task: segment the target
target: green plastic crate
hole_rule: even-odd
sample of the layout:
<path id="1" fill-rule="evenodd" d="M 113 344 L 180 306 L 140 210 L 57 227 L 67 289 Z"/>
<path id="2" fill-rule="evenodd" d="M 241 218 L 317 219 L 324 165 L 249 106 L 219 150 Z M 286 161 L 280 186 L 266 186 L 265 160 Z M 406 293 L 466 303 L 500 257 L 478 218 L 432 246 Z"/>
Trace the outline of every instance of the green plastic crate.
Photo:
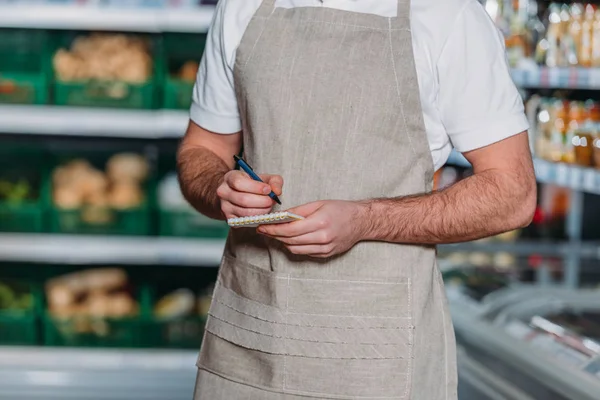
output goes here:
<path id="1" fill-rule="evenodd" d="M 152 82 L 140 85 L 135 85 L 122 82 L 109 82 L 91 81 L 83 83 L 69 83 L 56 81 L 54 85 L 54 103 L 58 105 L 80 106 L 91 107 L 112 107 L 132 109 L 151 109 L 155 107 L 155 100 L 156 84 Z"/>
<path id="2" fill-rule="evenodd" d="M 49 64 L 47 32 L 39 30 L 13 29 L 0 29 L 0 103 L 27 104 L 44 104 L 48 102 L 49 80 Z"/>
<path id="3" fill-rule="evenodd" d="M 166 33 L 164 37 L 164 66 L 162 69 L 164 73 L 164 92 L 163 107 L 169 109 L 189 109 L 191 102 L 194 84 L 194 81 L 186 81 L 175 76 L 175 74 L 182 66 L 186 61 L 199 61 L 202 57 L 204 51 L 206 39 L 206 35 L 202 34 Z"/>
<path id="4" fill-rule="evenodd" d="M 48 206 L 49 231 L 53 233 L 78 234 L 119 235 L 144 236 L 149 235 L 152 231 L 151 221 L 152 217 L 151 204 L 153 193 L 152 173 L 149 178 L 143 186 L 145 198 L 140 207 L 124 210 L 97 207 L 86 205 L 77 209 L 63 209 L 55 205 L 51 199 L 52 183 L 48 183 Z M 100 170 L 104 170 L 106 161 L 115 153 L 100 151 L 80 151 L 77 156 L 63 155 L 58 155 L 54 161 L 55 166 L 62 165 L 74 159 L 84 159 Z M 106 220 L 102 222 L 92 222 L 99 219 L 92 217 L 99 217 Z"/>
<path id="5" fill-rule="evenodd" d="M 39 344 L 39 337 L 36 314 L 31 313 L 13 313 L 0 311 L 0 345 L 35 345 Z"/>
<path id="6" fill-rule="evenodd" d="M 165 81 L 164 92 L 164 108 L 169 109 L 188 109 L 191 107 L 194 82 L 190 82 L 168 76 Z"/>
<path id="7" fill-rule="evenodd" d="M 13 205 L 9 203 L 0 203 L 0 232 L 27 232 L 38 233 L 44 231 L 44 212 L 41 203 L 35 203 L 20 205 Z"/>
<path id="8" fill-rule="evenodd" d="M 0 103 L 11 104 L 46 104 L 48 101 L 48 79 L 43 73 L 15 73 L 0 71 Z"/>
<path id="9" fill-rule="evenodd" d="M 7 310 L 0 308 L 0 345 L 35 345 L 39 344 L 40 335 L 39 334 L 37 313 L 39 309 L 39 291 L 32 285 L 12 282 L 8 285 L 20 295 L 25 294 L 29 296 L 30 305 L 29 309 L 16 311 L 11 310 Z"/>
<path id="10" fill-rule="evenodd" d="M 0 198 L 0 232 L 31 232 L 36 233 L 43 232 L 45 228 L 44 220 L 47 188 L 46 190 L 47 181 L 45 167 L 46 160 L 43 152 L 33 148 L 28 148 L 0 143 L 0 182 L 7 180 L 11 182 L 16 182 L 22 179 L 30 184 L 31 198 L 17 203 Z"/>
<path id="11" fill-rule="evenodd" d="M 153 343 L 152 338 L 153 321 L 150 315 L 150 301 L 149 292 L 143 287 L 138 287 L 134 294 L 139 306 L 139 313 L 136 317 L 118 318 L 102 318 L 86 316 L 61 317 L 53 316 L 49 312 L 45 312 L 42 318 L 44 344 L 48 346 L 91 347 L 132 348 L 141 348 L 152 347 Z"/>
<path id="12" fill-rule="evenodd" d="M 171 320 L 165 320 L 155 319 L 153 327 L 159 339 L 153 347 L 158 348 L 191 349 L 199 349 L 202 341 L 206 322 L 205 318 L 199 317 L 191 317 L 179 318 Z"/>
<path id="13" fill-rule="evenodd" d="M 152 109 L 157 108 L 159 100 L 159 91 L 162 75 L 162 47 L 160 38 L 156 36 L 147 36 L 151 47 L 152 56 L 154 60 L 154 67 L 153 74 L 148 81 L 142 84 L 133 84 L 120 81 L 104 81 L 92 80 L 80 82 L 68 82 L 60 81 L 55 75 L 53 85 L 53 104 L 62 105 L 92 107 L 111 107 L 127 109 Z M 60 48 L 69 49 L 73 40 L 80 35 L 84 35 L 88 33 L 58 32 L 53 35 L 52 55 Z"/>
<path id="14" fill-rule="evenodd" d="M 152 336 L 149 340 L 153 347 L 160 348 L 195 349 L 199 348 L 201 344 L 206 322 L 206 316 L 196 314 L 169 318 L 162 318 L 154 315 L 151 308 L 153 321 Z M 196 297 L 194 313 L 197 313 L 198 296 L 202 291 L 193 289 L 187 285 L 176 285 L 177 281 L 164 282 L 146 289 L 151 296 L 153 307 L 161 297 L 175 290 L 184 288 L 190 290 Z"/>
<path id="15" fill-rule="evenodd" d="M 161 236 L 189 237 L 200 238 L 226 238 L 229 232 L 229 228 L 226 222 L 222 221 L 213 220 L 194 211 L 179 211 L 159 210 L 159 228 Z"/>
<path id="16" fill-rule="evenodd" d="M 56 233 L 77 234 L 125 235 L 148 235 L 150 232 L 150 212 L 146 203 L 141 208 L 127 211 L 108 209 L 94 209 L 94 207 L 84 207 L 80 209 L 72 210 L 65 210 L 52 206 L 50 210 L 50 232 Z M 96 213 L 110 216 L 110 222 L 102 223 L 95 223 L 89 222 L 89 216 L 86 221 L 86 215 L 91 215 L 88 213 Z"/>
<path id="17" fill-rule="evenodd" d="M 44 331 L 44 344 L 50 346 L 87 347 L 137 348 L 149 347 L 147 339 L 149 330 L 153 327 L 152 321 L 143 317 L 117 319 L 82 317 L 60 318 L 54 317 L 46 313 L 43 318 Z"/>

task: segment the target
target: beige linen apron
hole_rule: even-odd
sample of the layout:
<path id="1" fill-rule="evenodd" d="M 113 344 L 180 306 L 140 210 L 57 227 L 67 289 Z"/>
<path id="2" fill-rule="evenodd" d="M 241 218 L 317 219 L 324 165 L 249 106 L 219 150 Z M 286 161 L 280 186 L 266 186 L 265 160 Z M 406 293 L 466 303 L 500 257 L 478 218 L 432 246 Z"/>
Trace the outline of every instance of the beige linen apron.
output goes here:
<path id="1" fill-rule="evenodd" d="M 360 243 L 345 254 L 324 261 L 289 254 L 278 242 L 256 234 L 255 229 L 240 229 L 231 231 L 220 270 L 201 351 L 195 397 L 202 400 L 341 399 L 388 399 L 453 400 L 457 398 L 454 335 L 433 247 L 370 242 Z M 243 123 L 245 158 L 259 172 L 281 174 L 285 180 L 283 204 L 287 208 L 318 200 L 336 199 L 351 200 L 402 196 L 431 191 L 433 166 L 422 117 L 409 23 L 410 0 L 399 0 L 398 18 L 311 7 L 287 9 L 274 7 L 275 0 L 264 0 L 249 24 L 236 54 L 235 83 Z"/>

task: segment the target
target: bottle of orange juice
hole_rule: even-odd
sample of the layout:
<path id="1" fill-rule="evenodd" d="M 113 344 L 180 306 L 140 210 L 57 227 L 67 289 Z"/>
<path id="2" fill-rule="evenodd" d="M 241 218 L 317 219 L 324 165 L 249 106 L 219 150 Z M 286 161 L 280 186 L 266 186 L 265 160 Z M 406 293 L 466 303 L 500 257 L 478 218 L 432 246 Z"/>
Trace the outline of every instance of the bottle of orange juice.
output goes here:
<path id="1" fill-rule="evenodd" d="M 580 45 L 578 51 L 579 64 L 584 67 L 590 67 L 592 64 L 592 47 L 593 33 L 595 18 L 595 12 L 594 7 L 590 4 L 586 4 L 582 25 L 581 23 L 581 32 Z"/>
<path id="2" fill-rule="evenodd" d="M 591 47 L 592 51 L 591 62 L 592 66 L 596 67 L 600 67 L 600 10 L 596 10 L 595 12 L 592 33 L 592 42 Z"/>

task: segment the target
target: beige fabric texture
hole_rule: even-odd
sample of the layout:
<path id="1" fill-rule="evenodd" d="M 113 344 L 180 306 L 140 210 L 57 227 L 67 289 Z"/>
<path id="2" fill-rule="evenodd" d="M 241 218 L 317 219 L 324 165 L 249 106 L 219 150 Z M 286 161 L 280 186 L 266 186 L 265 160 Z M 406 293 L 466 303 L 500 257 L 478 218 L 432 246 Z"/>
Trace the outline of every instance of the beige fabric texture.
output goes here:
<path id="1" fill-rule="evenodd" d="M 456 400 L 457 381 L 454 335 L 434 247 L 371 242 L 362 242 L 346 253 L 326 260 L 291 255 L 278 242 L 256 234 L 255 229 L 234 229 L 228 239 L 198 361 L 199 372 L 194 399 L 208 400 L 332 399 L 385 399 Z M 400 0 L 397 19 L 323 8 L 274 8 L 274 0 L 264 0 L 248 27 L 236 55 L 235 82 L 244 130 L 244 156 L 258 172 L 281 174 L 285 180 L 283 203 L 286 208 L 324 199 L 353 200 L 427 193 L 432 189 L 433 167 L 422 116 L 411 41 L 409 0 Z"/>

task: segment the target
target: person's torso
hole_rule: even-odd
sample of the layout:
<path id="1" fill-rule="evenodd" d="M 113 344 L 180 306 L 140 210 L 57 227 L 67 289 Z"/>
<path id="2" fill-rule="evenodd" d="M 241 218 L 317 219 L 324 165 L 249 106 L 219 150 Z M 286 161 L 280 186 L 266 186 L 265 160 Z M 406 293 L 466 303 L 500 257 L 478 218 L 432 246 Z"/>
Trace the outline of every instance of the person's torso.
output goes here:
<path id="1" fill-rule="evenodd" d="M 433 247 L 380 242 L 360 242 L 348 251 L 326 259 L 291 254 L 276 240 L 262 236 L 251 229 L 236 229 L 230 233 L 207 323 L 207 335 L 198 366 L 237 382 L 276 393 L 322 399 L 406 399 L 455 400 L 455 377 L 450 326 Z M 433 167 L 423 121 L 408 15 L 391 18 L 338 10 L 331 11 L 315 8 L 273 9 L 273 0 L 264 0 L 247 28 L 236 55 L 234 72 L 236 93 L 243 127 L 244 154 L 257 171 L 279 172 L 286 181 L 282 199 L 285 208 L 320 200 L 359 200 L 377 197 L 391 198 L 431 191 Z M 225 395 L 229 398 L 252 398 L 247 391 Z M 408 10 L 408 1 L 394 0 L 399 10 Z"/>
<path id="2" fill-rule="evenodd" d="M 424 123 L 435 169 L 439 168 L 445 161 L 452 148 L 436 103 L 439 86 L 437 77 L 436 64 L 452 27 L 462 8 L 469 1 L 461 0 L 453 0 L 439 3 L 433 0 L 411 1 L 411 13 L 410 17 L 413 49 Z M 227 0 L 224 17 L 225 49 L 229 58 L 230 65 L 234 64 L 238 47 L 251 19 L 263 0 Z M 277 0 L 276 6 L 283 8 L 308 7 L 320 7 L 374 15 L 391 18 L 397 15 L 397 0 Z"/>

